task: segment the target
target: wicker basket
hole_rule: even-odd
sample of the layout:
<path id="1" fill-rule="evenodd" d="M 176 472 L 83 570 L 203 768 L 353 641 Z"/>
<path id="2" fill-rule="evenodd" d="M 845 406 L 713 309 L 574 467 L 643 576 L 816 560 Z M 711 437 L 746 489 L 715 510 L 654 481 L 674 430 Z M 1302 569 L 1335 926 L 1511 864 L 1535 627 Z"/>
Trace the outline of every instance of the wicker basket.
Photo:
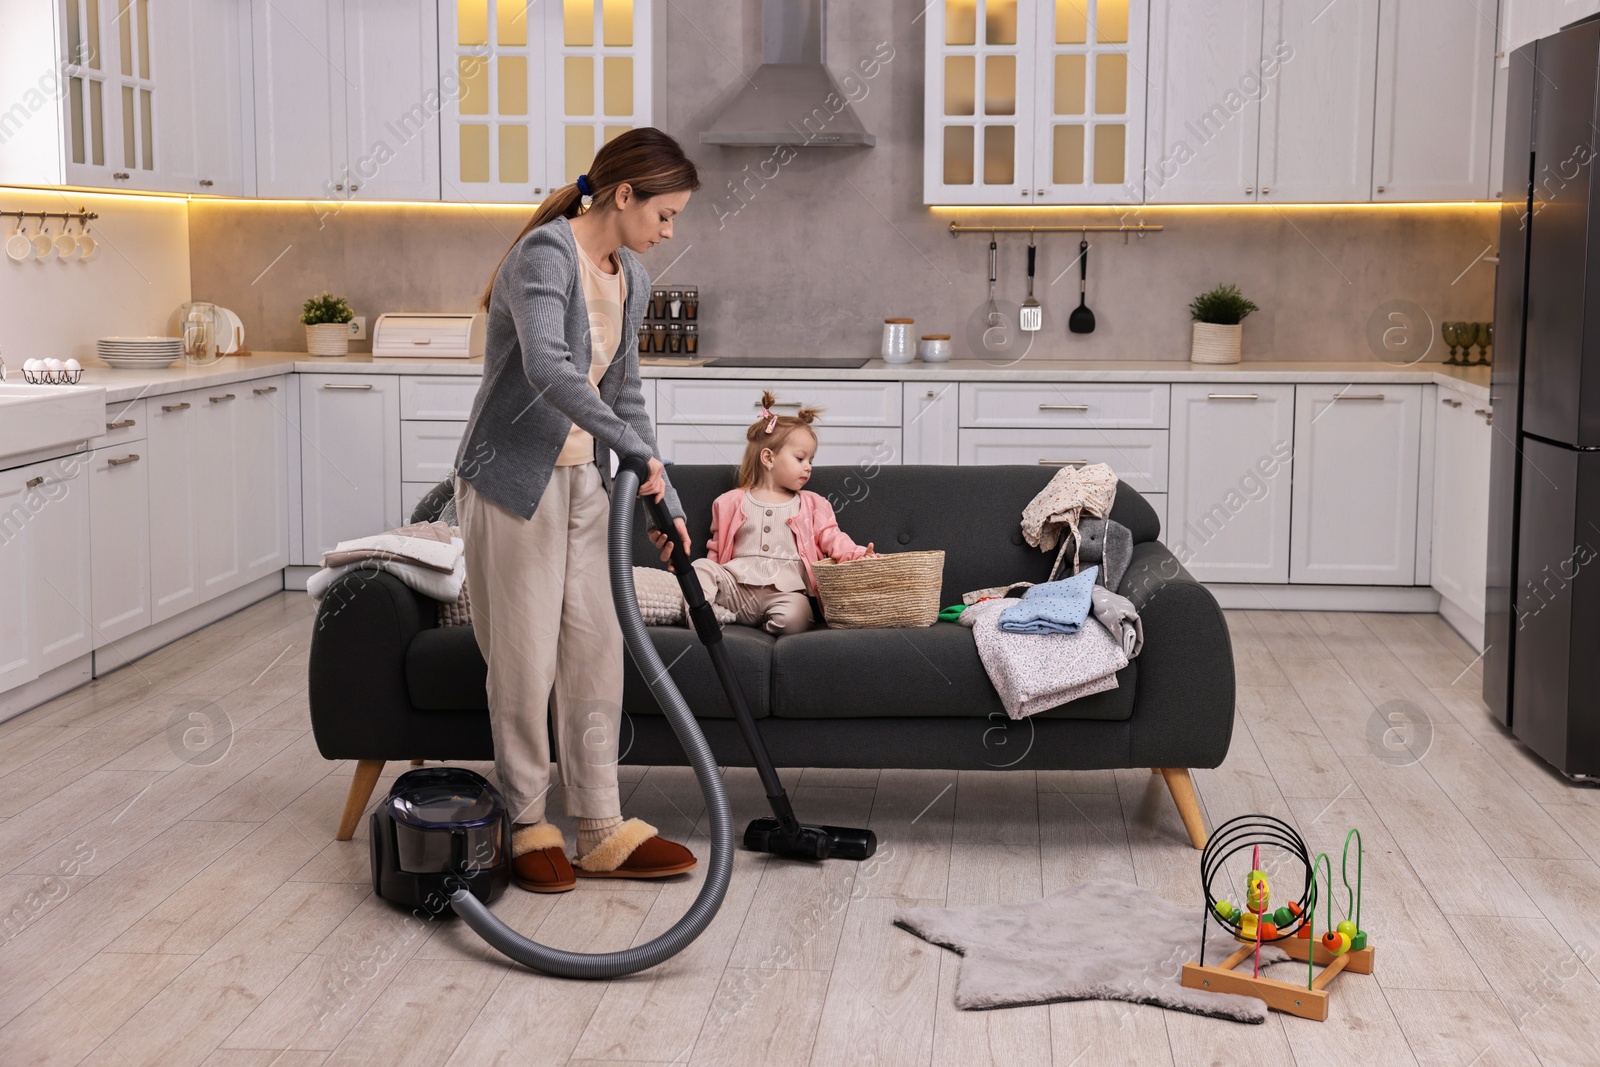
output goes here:
<path id="1" fill-rule="evenodd" d="M 826 623 L 834 628 L 928 627 L 937 620 L 944 556 L 943 550 L 900 552 L 845 562 L 822 560 L 813 565 L 814 580 Z"/>

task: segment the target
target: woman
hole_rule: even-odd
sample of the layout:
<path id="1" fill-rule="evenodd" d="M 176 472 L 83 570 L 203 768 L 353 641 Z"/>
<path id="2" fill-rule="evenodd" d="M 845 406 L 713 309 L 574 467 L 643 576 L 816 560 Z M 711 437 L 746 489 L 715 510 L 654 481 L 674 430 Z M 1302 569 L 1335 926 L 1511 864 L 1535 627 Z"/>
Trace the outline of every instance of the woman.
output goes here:
<path id="1" fill-rule="evenodd" d="M 673 222 L 700 183 L 697 169 L 671 137 L 652 127 L 628 131 L 601 147 L 587 173 L 548 196 L 506 254 L 481 302 L 488 315 L 483 379 L 456 460 L 456 502 L 463 537 L 476 640 L 488 665 L 488 698 L 499 783 L 514 817 L 512 876 L 519 886 L 539 893 L 574 889 L 577 876 L 657 878 L 693 870 L 696 857 L 683 845 L 666 841 L 646 822 L 621 817 L 616 768 L 623 684 L 623 641 L 610 598 L 608 571 L 609 454 L 648 456 L 649 474 L 639 492 L 666 503 L 684 547 L 690 546 L 681 506 L 664 473 L 642 397 L 636 337 L 649 298 L 650 279 L 636 255 L 673 236 Z M 544 818 L 550 781 L 548 718 L 551 710 L 568 815 L 578 818 L 577 869 L 568 861 L 563 833 Z"/>

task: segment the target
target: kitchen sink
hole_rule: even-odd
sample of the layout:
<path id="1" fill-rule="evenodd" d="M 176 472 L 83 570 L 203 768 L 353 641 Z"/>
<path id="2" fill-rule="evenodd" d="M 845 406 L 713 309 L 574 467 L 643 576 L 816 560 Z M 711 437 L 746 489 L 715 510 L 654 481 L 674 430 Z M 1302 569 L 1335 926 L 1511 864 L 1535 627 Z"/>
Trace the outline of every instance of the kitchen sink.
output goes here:
<path id="1" fill-rule="evenodd" d="M 105 432 L 105 388 L 96 386 L 56 386 L 6 382 L 0 382 L 0 459 L 94 438 Z"/>

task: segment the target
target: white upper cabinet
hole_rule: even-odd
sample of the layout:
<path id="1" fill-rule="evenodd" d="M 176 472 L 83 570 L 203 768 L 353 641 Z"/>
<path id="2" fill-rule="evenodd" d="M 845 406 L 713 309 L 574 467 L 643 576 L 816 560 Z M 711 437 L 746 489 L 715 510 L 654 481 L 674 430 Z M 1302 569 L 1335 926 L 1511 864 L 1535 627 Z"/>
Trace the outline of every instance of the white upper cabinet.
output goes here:
<path id="1" fill-rule="evenodd" d="M 1284 203 L 1369 201 L 1372 183 L 1373 121 L 1376 86 L 1379 0 L 1340 0 L 1331 4 L 1314 0 L 1264 0 L 1263 42 L 1285 42 L 1293 54 L 1282 62 L 1272 88 L 1262 99 L 1257 199 Z"/>
<path id="2" fill-rule="evenodd" d="M 155 144 L 164 190 L 213 195 L 248 196 L 256 192 L 253 159 L 253 112 L 250 89 L 251 51 L 250 0 L 178 0 L 163 6 L 167 17 L 153 43 L 155 66 L 162 80 Z M 100 0 L 114 8 L 119 0 Z"/>
<path id="3" fill-rule="evenodd" d="M 439 110 L 441 106 L 434 5 L 417 0 L 274 0 L 253 5 L 257 182 L 259 195 L 327 199 L 437 199 L 439 195 Z"/>
<path id="4" fill-rule="evenodd" d="M 654 94 L 653 43 L 657 37 L 650 0 L 443 0 L 438 5 L 439 64 L 442 107 L 443 199 L 461 201 L 527 201 L 573 180 L 587 168 L 599 146 L 627 129 L 651 124 Z"/>
<path id="5" fill-rule="evenodd" d="M 1136 203 L 1143 199 L 1145 92 L 1149 6 L 1144 0 L 937 0 L 926 8 L 926 47 L 924 202 L 932 204 Z"/>
<path id="6" fill-rule="evenodd" d="M 1262 0 L 1152 0 L 1149 60 L 1150 85 L 1144 191 L 1147 203 L 1224 203 L 1254 201 L 1262 96 L 1272 91 L 1284 53 L 1293 51 L 1284 43 L 1262 41 Z"/>
<path id="7" fill-rule="evenodd" d="M 1490 161 L 1496 25 L 1472 0 L 1381 0 L 1371 200 L 1381 202 L 1485 199 L 1498 189 L 1498 176 L 1491 180 Z"/>

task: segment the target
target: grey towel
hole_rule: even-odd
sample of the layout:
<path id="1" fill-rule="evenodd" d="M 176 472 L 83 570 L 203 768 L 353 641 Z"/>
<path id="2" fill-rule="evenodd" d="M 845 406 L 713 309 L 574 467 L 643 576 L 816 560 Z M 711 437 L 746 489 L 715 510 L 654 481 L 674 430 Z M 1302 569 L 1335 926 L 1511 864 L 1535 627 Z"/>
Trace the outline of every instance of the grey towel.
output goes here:
<path id="1" fill-rule="evenodd" d="M 1133 544 L 1130 530 L 1114 520 L 1094 518 L 1082 518 L 1078 524 L 1082 542 L 1078 547 L 1080 565 L 1096 564 L 1101 567 L 1096 583 L 1112 591 L 1117 589 L 1131 561 Z M 1058 562 L 1058 568 L 1065 560 L 1064 553 Z M 1057 575 L 1052 573 L 1051 580 L 1057 579 Z"/>
<path id="2" fill-rule="evenodd" d="M 1096 584 L 1091 591 L 1091 611 L 1095 618 L 1121 643 L 1124 653 L 1130 658 L 1137 656 L 1142 649 L 1144 638 L 1141 619 L 1135 606 L 1129 599 Z"/>

